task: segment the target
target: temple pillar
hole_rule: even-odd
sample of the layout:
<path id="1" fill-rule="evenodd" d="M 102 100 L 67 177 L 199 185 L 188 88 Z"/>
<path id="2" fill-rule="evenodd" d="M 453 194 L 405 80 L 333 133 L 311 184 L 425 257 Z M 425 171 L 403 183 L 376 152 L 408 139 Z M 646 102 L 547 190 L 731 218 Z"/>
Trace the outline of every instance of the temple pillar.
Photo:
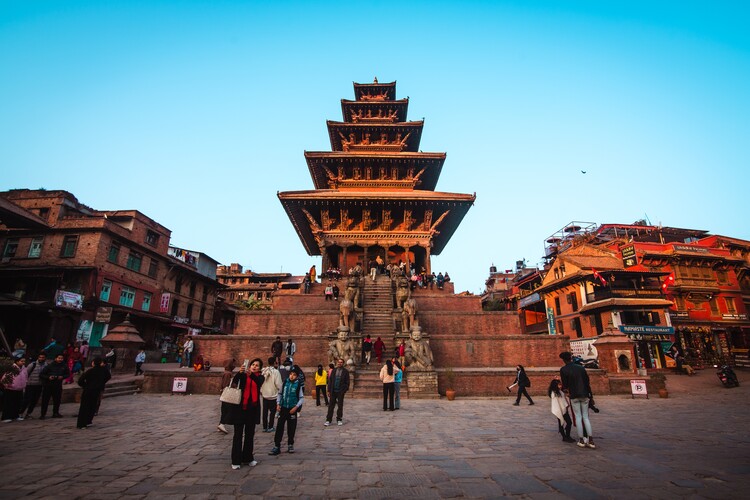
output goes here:
<path id="1" fill-rule="evenodd" d="M 348 274 L 347 259 L 347 251 L 348 245 L 343 245 L 342 248 L 342 259 L 341 268 L 340 268 L 342 276 L 347 276 Z"/>
<path id="2" fill-rule="evenodd" d="M 424 246 L 425 250 L 425 265 L 426 271 L 429 275 L 431 272 L 431 266 L 430 249 L 430 245 L 428 244 Z"/>

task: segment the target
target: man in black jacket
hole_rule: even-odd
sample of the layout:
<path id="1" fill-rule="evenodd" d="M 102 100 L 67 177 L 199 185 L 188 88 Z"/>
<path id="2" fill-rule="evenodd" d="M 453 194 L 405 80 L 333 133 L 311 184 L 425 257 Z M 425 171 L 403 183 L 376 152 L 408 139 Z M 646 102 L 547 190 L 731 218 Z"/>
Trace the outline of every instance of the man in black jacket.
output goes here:
<path id="1" fill-rule="evenodd" d="M 338 404 L 337 415 L 337 424 L 342 426 L 344 394 L 349 390 L 350 378 L 348 370 L 344 366 L 344 360 L 340 357 L 337 361 L 337 366 L 332 370 L 327 382 L 327 390 L 329 397 L 329 406 L 326 420 L 324 425 L 329 426 L 332 419 L 335 405 Z"/>
<path id="2" fill-rule="evenodd" d="M 565 362 L 565 366 L 560 369 L 561 380 L 564 391 L 568 394 L 575 418 L 579 440 L 576 444 L 580 447 L 586 447 L 594 449 L 596 447 L 593 441 L 591 424 L 589 418 L 589 399 L 591 395 L 591 391 L 589 378 L 584 367 L 576 364 L 572 362 L 572 354 L 569 352 L 562 352 L 559 357 Z M 584 438 L 584 426 L 588 437 Z"/>
<path id="3" fill-rule="evenodd" d="M 106 382 L 111 378 L 109 371 L 104 365 L 101 358 L 97 357 L 91 363 L 92 368 L 83 373 L 77 383 L 83 388 L 77 422 L 77 428 L 82 429 L 92 424 L 93 418 L 97 409 L 100 396 L 104 390 Z"/>
<path id="4" fill-rule="evenodd" d="M 39 375 L 42 382 L 42 403 L 40 419 L 45 419 L 50 399 L 51 397 L 53 401 L 53 418 L 63 418 L 59 412 L 61 400 L 63 380 L 70 376 L 70 372 L 67 363 L 65 362 L 63 354 L 59 354 L 55 357 L 54 362 L 44 367 Z"/>

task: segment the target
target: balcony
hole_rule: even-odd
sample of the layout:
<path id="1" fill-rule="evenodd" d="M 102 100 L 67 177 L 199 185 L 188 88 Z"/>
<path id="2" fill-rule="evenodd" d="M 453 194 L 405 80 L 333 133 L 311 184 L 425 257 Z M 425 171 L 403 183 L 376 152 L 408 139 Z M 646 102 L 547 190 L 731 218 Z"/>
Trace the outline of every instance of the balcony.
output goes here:
<path id="1" fill-rule="evenodd" d="M 591 303 L 612 298 L 633 298 L 656 299 L 660 299 L 665 297 L 660 290 L 624 289 L 603 288 L 587 294 L 587 303 Z"/>

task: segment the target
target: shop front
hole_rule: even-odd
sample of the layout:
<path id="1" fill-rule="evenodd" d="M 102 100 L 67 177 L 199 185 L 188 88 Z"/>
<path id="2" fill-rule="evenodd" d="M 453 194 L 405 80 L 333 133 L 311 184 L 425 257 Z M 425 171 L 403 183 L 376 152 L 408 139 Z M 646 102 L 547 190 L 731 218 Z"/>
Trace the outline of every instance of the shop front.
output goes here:
<path id="1" fill-rule="evenodd" d="M 674 359 L 668 354 L 675 342 L 675 331 L 674 327 L 645 325 L 620 325 L 619 330 L 635 342 L 636 360 L 637 368 L 644 369 L 667 369 L 676 367 Z"/>

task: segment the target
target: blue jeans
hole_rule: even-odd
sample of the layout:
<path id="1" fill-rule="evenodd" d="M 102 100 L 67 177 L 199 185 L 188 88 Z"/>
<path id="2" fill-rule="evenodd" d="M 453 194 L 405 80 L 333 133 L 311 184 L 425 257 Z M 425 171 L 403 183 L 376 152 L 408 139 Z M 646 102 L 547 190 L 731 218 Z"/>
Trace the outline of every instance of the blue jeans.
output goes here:
<path id="1" fill-rule="evenodd" d="M 400 390 L 401 382 L 394 382 L 395 396 L 394 394 L 395 404 L 395 409 L 399 409 L 400 407 Z"/>
<path id="2" fill-rule="evenodd" d="M 592 437 L 592 430 L 589 418 L 588 403 L 589 405 L 589 398 L 585 397 L 580 398 L 574 398 L 570 400 L 575 418 L 575 422 L 578 435 L 579 438 L 584 438 L 584 425 L 588 437 L 586 441 Z"/>

